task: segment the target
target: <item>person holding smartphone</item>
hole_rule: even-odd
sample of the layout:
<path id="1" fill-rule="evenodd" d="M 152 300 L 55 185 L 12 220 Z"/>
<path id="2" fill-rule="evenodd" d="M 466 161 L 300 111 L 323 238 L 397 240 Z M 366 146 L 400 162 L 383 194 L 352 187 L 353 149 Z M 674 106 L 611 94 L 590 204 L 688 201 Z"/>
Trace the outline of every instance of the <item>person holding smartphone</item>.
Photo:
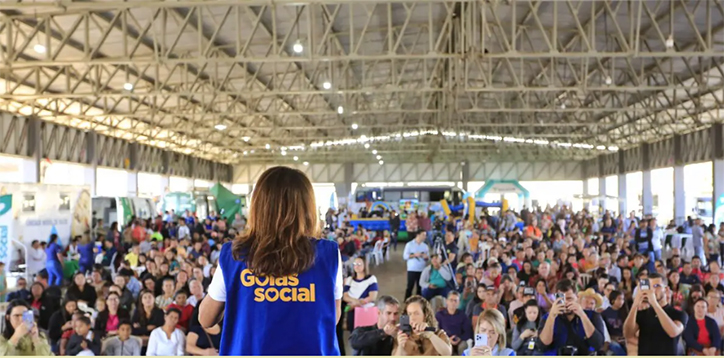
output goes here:
<path id="1" fill-rule="evenodd" d="M 548 355 L 589 355 L 600 350 L 604 343 L 603 324 L 600 314 L 594 311 L 585 311 L 579 303 L 575 285 L 568 279 L 557 282 L 555 300 L 549 313 L 543 316 L 539 330 L 538 343 L 542 351 Z"/>
<path id="2" fill-rule="evenodd" d="M 44 334 L 39 333 L 38 326 L 35 322 L 33 312 L 29 304 L 22 300 L 14 300 L 9 303 L 4 318 L 4 329 L 0 338 L 0 356 L 52 356 L 51 348 Z"/>
<path id="3" fill-rule="evenodd" d="M 400 320 L 399 329 L 393 347 L 393 355 L 398 356 L 448 356 L 452 355 L 452 347 L 450 339 L 447 335 L 444 330 L 438 328 L 438 324 L 433 310 L 429 302 L 421 296 L 413 296 L 405 301 L 405 315 L 401 316 Z"/>
<path id="4" fill-rule="evenodd" d="M 475 331 L 475 342 L 473 347 L 466 349 L 461 356 L 515 356 L 516 352 L 512 349 L 506 347 L 507 334 L 505 328 L 505 319 L 503 314 L 499 311 L 495 309 L 486 309 L 480 316 L 477 323 Z"/>

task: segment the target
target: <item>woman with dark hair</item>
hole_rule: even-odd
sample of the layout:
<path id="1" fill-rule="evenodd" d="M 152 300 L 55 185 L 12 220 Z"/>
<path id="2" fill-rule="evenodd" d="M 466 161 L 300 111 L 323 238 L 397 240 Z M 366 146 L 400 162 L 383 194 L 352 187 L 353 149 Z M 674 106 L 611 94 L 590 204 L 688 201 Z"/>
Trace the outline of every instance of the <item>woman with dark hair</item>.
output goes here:
<path id="1" fill-rule="evenodd" d="M 687 355 L 695 355 L 718 356 L 722 345 L 722 339 L 720 330 L 715 320 L 707 315 L 708 307 L 708 303 L 706 299 L 700 298 L 695 302 L 693 310 L 694 315 L 689 319 L 683 332 L 683 337 L 687 347 Z"/>
<path id="2" fill-rule="evenodd" d="M 354 329 L 354 316 L 356 308 L 366 306 L 374 303 L 377 297 L 378 289 L 376 276 L 368 274 L 366 262 L 363 257 L 358 257 L 354 259 L 353 265 L 354 275 L 347 278 L 344 284 L 344 288 L 343 300 L 350 309 L 347 314 L 347 328 L 351 333 Z"/>
<path id="3" fill-rule="evenodd" d="M 48 328 L 48 336 L 53 350 L 56 355 L 59 351 L 57 346 L 64 332 L 73 328 L 71 319 L 73 314 L 77 309 L 77 304 L 76 300 L 70 299 L 66 299 L 62 309 L 53 313 L 50 318 Z"/>
<path id="4" fill-rule="evenodd" d="M 405 308 L 404 312 L 409 318 L 409 332 L 402 326 L 394 338 L 393 347 L 393 355 L 398 356 L 416 356 L 421 355 L 444 356 L 448 356 L 452 355 L 452 346 L 450 340 L 445 331 L 439 328 L 434 312 L 429 302 L 421 296 L 412 296 L 405 301 Z"/>
<path id="5" fill-rule="evenodd" d="M 225 316 L 219 355 L 339 355 L 341 351 L 334 332 L 341 313 L 341 302 L 343 291 L 341 256 L 336 243 L 325 239 L 319 239 L 320 228 L 312 185 L 308 178 L 300 171 L 284 167 L 275 167 L 264 172 L 255 185 L 246 231 L 229 244 L 223 245 L 219 263 L 206 297 L 199 307 L 199 322 L 206 329 L 218 323 L 223 312 Z M 281 323 L 287 330 L 295 333 L 278 340 L 278 330 Z"/>
<path id="6" fill-rule="evenodd" d="M 14 300 L 9 303 L 6 311 L 4 321 L 4 329 L 0 338 L 0 356 L 52 356 L 51 348 L 45 336 L 39 333 L 37 323 L 33 324 L 30 328 L 23 318 L 25 312 L 31 310 L 27 302 L 20 300 Z"/>
<path id="7" fill-rule="evenodd" d="M 136 308 L 132 317 L 132 334 L 141 338 L 144 347 L 148 345 L 148 340 L 152 331 L 156 328 L 163 325 L 164 321 L 164 312 L 155 305 L 155 297 L 151 291 L 145 289 L 140 292 Z"/>
<path id="8" fill-rule="evenodd" d="M 475 307 L 482 305 L 485 299 L 486 291 L 486 287 L 484 283 L 481 283 L 477 285 L 474 296 L 467 305 L 465 309 L 465 312 L 468 318 L 472 319 Z"/>
<path id="9" fill-rule="evenodd" d="M 45 290 L 44 286 L 40 282 L 36 282 L 31 285 L 30 293 L 32 297 L 31 306 L 38 314 L 40 310 L 42 305 L 42 297 Z"/>
<path id="10" fill-rule="evenodd" d="M 529 300 L 523 307 L 525 314 L 514 327 L 513 330 L 511 347 L 519 355 L 532 355 L 535 351 L 535 345 L 538 335 L 538 328 L 542 317 L 541 310 L 536 300 Z"/>
<path id="11" fill-rule="evenodd" d="M 130 318 L 128 312 L 120 307 L 120 295 L 116 292 L 110 292 L 106 299 L 106 307 L 104 311 L 99 312 L 95 320 L 94 333 L 103 339 L 108 336 L 112 336 L 117 335 L 117 331 L 120 320 Z"/>
<path id="12" fill-rule="evenodd" d="M 97 294 L 95 288 L 89 285 L 86 280 L 84 274 L 80 272 L 76 272 L 73 277 L 73 281 L 69 287 L 66 293 L 66 300 L 81 301 L 88 305 L 94 304 L 97 298 Z"/>
<path id="13" fill-rule="evenodd" d="M 64 260 L 61 247 L 58 242 L 58 235 L 52 234 L 48 245 L 45 250 L 47 258 L 46 259 L 46 268 L 49 276 L 48 281 L 48 286 L 60 286 L 63 281 L 63 265 Z"/>

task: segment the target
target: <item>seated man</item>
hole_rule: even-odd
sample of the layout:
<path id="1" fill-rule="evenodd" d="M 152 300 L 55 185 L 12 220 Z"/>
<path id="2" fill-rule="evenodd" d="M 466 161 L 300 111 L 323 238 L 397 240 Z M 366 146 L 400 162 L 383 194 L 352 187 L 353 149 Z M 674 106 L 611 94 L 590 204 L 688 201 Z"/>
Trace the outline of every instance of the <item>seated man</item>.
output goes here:
<path id="1" fill-rule="evenodd" d="M 454 355 L 457 351 L 460 355 L 469 347 L 468 340 L 472 339 L 472 325 L 471 321 L 464 312 L 458 309 L 460 302 L 460 293 L 456 291 L 452 291 L 447 295 L 446 305 L 446 309 L 439 311 L 435 314 L 440 329 L 444 330 L 450 338 Z"/>
<path id="2" fill-rule="evenodd" d="M 17 288 L 15 291 L 8 293 L 7 298 L 7 302 L 10 302 L 16 299 L 20 299 L 25 301 L 29 303 L 32 302 L 32 297 L 31 293 L 27 288 L 27 282 L 25 278 L 19 277 L 16 284 Z"/>
<path id="3" fill-rule="evenodd" d="M 350 337 L 350 345 L 359 355 L 368 356 L 390 356 L 392 353 L 394 340 L 398 332 L 397 326 L 397 322 L 399 315 L 399 301 L 393 297 L 389 296 L 382 296 L 377 300 L 378 316 L 377 324 L 373 326 L 361 327 L 355 328 Z"/>
<path id="4" fill-rule="evenodd" d="M 442 266 L 440 255 L 434 254 L 431 257 L 431 264 L 423 270 L 419 282 L 420 286 L 422 289 L 422 296 L 428 300 L 430 300 L 436 296 L 446 296 L 450 290 L 448 282 L 453 279 L 453 274 L 448 265 Z"/>
<path id="5" fill-rule="evenodd" d="M 548 355 L 589 355 L 600 350 L 604 342 L 602 320 L 599 313 L 592 311 L 584 311 L 582 307 L 578 302 L 575 285 L 569 280 L 562 280 L 557 283 L 556 292 L 564 297 L 557 297 L 549 313 L 542 317 L 539 338 L 539 345 L 544 353 Z"/>

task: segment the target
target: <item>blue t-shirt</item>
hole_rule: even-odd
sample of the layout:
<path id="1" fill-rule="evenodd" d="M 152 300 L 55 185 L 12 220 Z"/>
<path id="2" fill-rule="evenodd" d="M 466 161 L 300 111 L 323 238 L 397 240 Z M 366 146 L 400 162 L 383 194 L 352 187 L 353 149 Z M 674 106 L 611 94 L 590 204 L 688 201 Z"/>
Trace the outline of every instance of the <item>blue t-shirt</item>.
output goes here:
<path id="1" fill-rule="evenodd" d="M 219 262 L 223 276 L 226 293 L 224 321 L 219 354 L 223 356 L 228 355 L 341 355 L 336 335 L 336 310 L 335 289 L 339 260 L 338 245 L 333 241 L 312 239 L 316 252 L 314 264 L 309 270 L 298 275 L 279 278 L 256 277 L 248 268 L 245 262 L 234 260 L 230 243 L 224 244 L 221 250 Z"/>
<path id="2" fill-rule="evenodd" d="M 84 263 L 93 262 L 94 260 L 94 252 L 95 244 L 94 242 L 90 242 L 84 245 L 79 245 L 80 260 L 79 261 Z"/>
<path id="3" fill-rule="evenodd" d="M 58 253 L 62 252 L 60 246 L 55 243 L 50 243 L 52 244 L 48 245 L 45 251 L 46 253 L 46 261 L 49 263 L 60 263 L 60 262 L 57 256 Z"/>
<path id="4" fill-rule="evenodd" d="M 496 344 L 494 348 L 492 350 L 490 356 L 516 356 L 516 352 L 510 348 L 504 348 L 500 350 L 498 345 Z M 471 348 L 469 348 L 465 350 L 461 356 L 470 356 Z"/>

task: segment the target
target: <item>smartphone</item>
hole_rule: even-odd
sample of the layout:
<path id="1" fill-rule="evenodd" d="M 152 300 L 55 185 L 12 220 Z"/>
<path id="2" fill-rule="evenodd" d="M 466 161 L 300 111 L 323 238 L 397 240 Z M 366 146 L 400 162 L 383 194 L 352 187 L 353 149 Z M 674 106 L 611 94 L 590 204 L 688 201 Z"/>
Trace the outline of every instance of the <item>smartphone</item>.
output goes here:
<path id="1" fill-rule="evenodd" d="M 475 347 L 480 347 L 487 346 L 488 344 L 488 336 L 485 334 L 476 334 L 475 337 Z"/>
<path id="2" fill-rule="evenodd" d="M 32 329 L 35 323 L 34 318 L 34 313 L 32 310 L 28 310 L 23 313 L 23 322 L 27 325 L 29 329 Z"/>
<path id="3" fill-rule="evenodd" d="M 641 279 L 640 282 L 640 290 L 650 290 L 650 284 L 648 279 Z"/>
<path id="4" fill-rule="evenodd" d="M 405 333 L 409 333 L 408 334 L 412 332 L 412 328 L 410 324 L 410 320 L 408 315 L 403 315 L 401 316 L 400 317 L 400 330 Z"/>
<path id="5" fill-rule="evenodd" d="M 563 293 L 556 293 L 555 296 L 555 301 L 561 303 L 565 303 L 565 297 Z"/>

